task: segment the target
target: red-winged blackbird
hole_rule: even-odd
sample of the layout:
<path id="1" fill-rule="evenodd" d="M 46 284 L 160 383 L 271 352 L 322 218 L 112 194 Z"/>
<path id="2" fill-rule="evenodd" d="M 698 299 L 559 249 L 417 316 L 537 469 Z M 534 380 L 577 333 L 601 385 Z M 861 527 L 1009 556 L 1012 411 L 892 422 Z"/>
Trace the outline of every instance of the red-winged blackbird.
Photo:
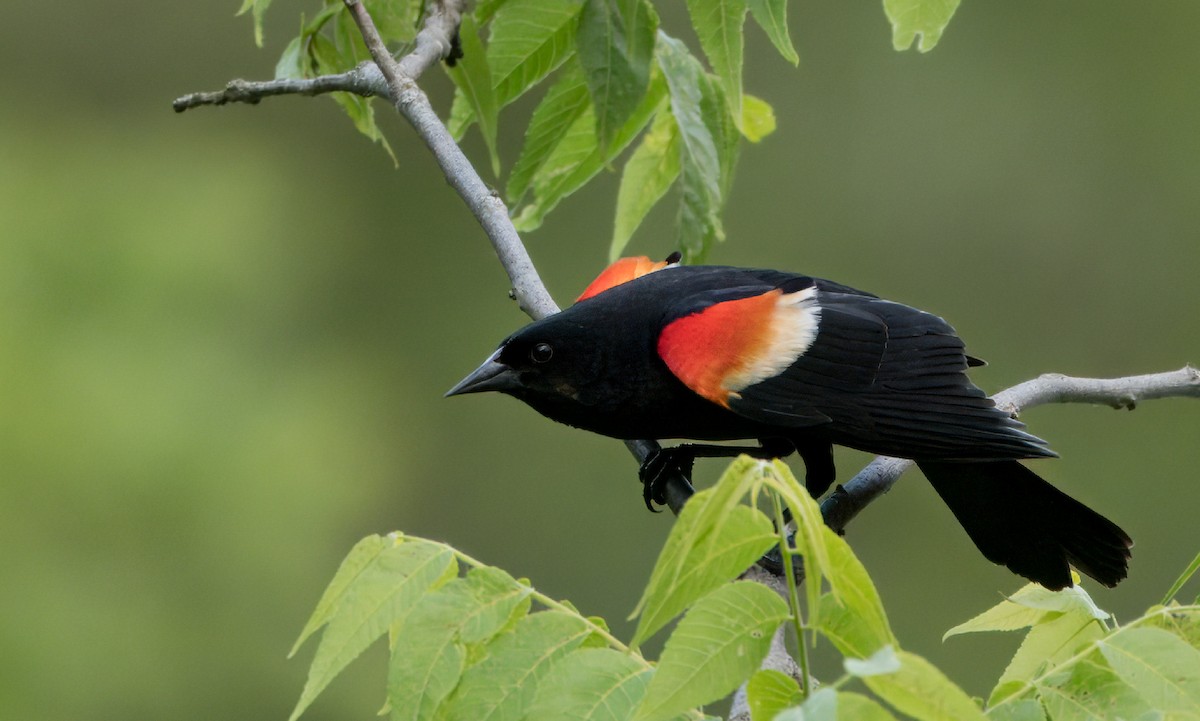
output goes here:
<path id="1" fill-rule="evenodd" d="M 938 316 L 826 280 L 772 270 L 653 263 L 644 258 L 626 258 L 606 270 L 569 309 L 516 331 L 476 370 L 446 395 L 496 390 L 518 398 L 552 420 L 620 439 L 759 440 L 759 456 L 774 457 L 798 451 L 807 468 L 806 485 L 815 498 L 824 493 L 835 478 L 831 444 L 915 460 L 984 556 L 1052 590 L 1072 585 L 1068 564 L 1109 587 L 1126 577 L 1131 540 L 1119 527 L 1038 477 L 1015 459 L 1054 457 L 1047 444 L 994 404 L 966 375 L 966 369 L 983 363 L 967 354 L 954 329 Z M 648 460 L 642 471 L 649 490 L 665 464 L 688 471 L 695 456 L 735 453 L 729 447 L 683 445 Z"/>

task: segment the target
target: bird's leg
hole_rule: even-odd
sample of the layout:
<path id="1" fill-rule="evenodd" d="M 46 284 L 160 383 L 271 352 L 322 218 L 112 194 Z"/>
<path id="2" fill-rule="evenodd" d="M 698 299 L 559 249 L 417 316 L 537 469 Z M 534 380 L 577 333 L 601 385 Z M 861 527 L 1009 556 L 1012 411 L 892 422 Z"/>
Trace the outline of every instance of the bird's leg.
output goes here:
<path id="1" fill-rule="evenodd" d="M 784 439 L 763 439 L 760 446 L 730 446 L 707 444 L 682 444 L 669 448 L 663 448 L 647 457 L 639 469 L 639 477 L 643 484 L 643 497 L 648 509 L 655 512 L 653 504 L 664 504 L 663 486 L 669 469 L 674 469 L 690 481 L 695 458 L 733 457 L 744 454 L 757 458 L 768 459 L 783 457 L 795 450 L 794 444 Z"/>
<path id="2" fill-rule="evenodd" d="M 819 499 L 828 489 L 836 479 L 836 470 L 834 462 L 832 445 L 828 442 L 806 440 L 793 442 L 806 468 L 805 486 L 814 499 Z"/>

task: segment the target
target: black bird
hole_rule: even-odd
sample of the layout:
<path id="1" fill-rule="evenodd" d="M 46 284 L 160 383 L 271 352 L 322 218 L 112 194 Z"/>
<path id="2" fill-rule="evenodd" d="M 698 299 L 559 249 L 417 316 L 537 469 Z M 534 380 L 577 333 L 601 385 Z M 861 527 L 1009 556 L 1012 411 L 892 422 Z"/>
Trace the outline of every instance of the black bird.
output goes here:
<path id="1" fill-rule="evenodd" d="M 606 270 L 570 309 L 531 324 L 511 335 L 480 367 L 446 394 L 498 391 L 519 399 L 553 420 L 618 439 L 759 440 L 756 456 L 777 457 L 798 451 L 807 466 L 806 485 L 815 498 L 823 494 L 835 478 L 832 444 L 914 460 L 986 558 L 1053 590 L 1072 585 L 1068 564 L 1109 587 L 1126 577 L 1132 541 L 1118 526 L 1044 481 L 1017 460 L 1056 456 L 1044 441 L 1024 431 L 1024 425 L 1002 411 L 966 377 L 966 369 L 983 363 L 968 355 L 953 328 L 938 316 L 830 281 L 774 270 L 653 263 L 644 258 L 625 258 Z M 667 464 L 688 471 L 695 456 L 732 454 L 745 448 L 683 444 L 648 460 L 642 471 L 649 495 L 659 493 L 653 482 Z"/>

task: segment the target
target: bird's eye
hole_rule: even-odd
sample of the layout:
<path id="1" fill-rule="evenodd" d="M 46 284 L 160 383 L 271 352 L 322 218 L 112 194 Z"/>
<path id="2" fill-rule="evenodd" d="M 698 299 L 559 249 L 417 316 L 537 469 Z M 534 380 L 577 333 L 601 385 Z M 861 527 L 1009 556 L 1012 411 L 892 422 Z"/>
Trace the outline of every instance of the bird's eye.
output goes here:
<path id="1" fill-rule="evenodd" d="M 542 342 L 533 346 L 530 351 L 530 358 L 536 363 L 546 363 L 553 357 L 553 349 L 548 343 Z"/>

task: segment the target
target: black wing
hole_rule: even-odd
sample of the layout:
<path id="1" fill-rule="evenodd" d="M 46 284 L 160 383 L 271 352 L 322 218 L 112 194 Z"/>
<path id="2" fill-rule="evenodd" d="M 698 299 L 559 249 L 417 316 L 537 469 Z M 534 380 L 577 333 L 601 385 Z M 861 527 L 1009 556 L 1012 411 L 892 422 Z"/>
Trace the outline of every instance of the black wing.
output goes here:
<path id="1" fill-rule="evenodd" d="M 819 427 L 833 442 L 876 453 L 932 460 L 982 460 L 1054 456 L 1043 441 L 1023 431 L 1023 425 L 999 409 L 965 374 L 968 364 L 977 364 L 965 354 L 962 341 L 942 318 L 904 305 L 818 282 L 819 327 L 809 349 L 780 374 L 741 390 L 728 407 L 746 418 L 779 426 L 812 427 L 814 418 L 827 417 L 829 422 Z"/>

